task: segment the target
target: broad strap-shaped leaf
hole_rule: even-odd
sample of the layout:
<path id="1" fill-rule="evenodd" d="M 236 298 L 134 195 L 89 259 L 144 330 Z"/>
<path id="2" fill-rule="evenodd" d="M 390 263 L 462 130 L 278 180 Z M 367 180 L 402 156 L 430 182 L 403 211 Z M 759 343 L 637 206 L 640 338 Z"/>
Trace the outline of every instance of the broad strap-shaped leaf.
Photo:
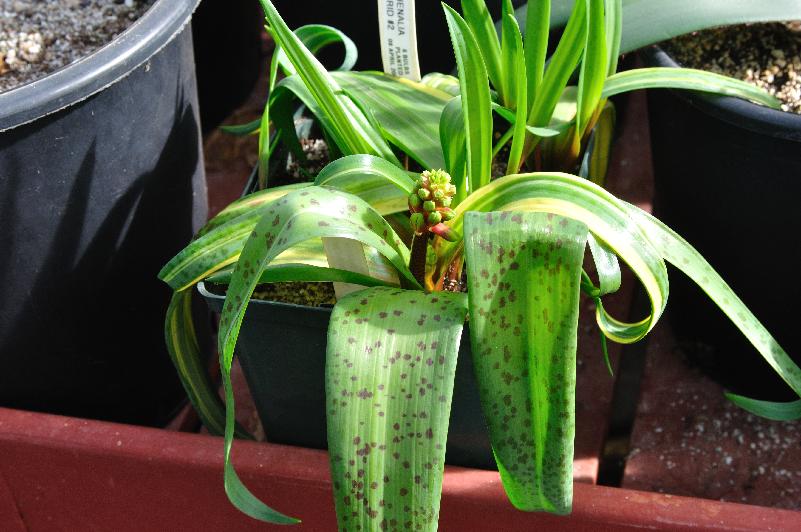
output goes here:
<path id="1" fill-rule="evenodd" d="M 487 212 L 504 210 L 515 211 L 547 212 L 584 222 L 594 236 L 627 263 L 643 285 L 651 303 L 651 313 L 640 322 L 628 323 L 609 317 L 602 305 L 598 305 L 596 316 L 599 325 L 606 336 L 616 342 L 631 343 L 643 338 L 653 327 L 661 316 L 667 300 L 668 288 L 667 270 L 661 256 L 633 216 L 630 205 L 616 198 L 607 191 L 585 179 L 567 174 L 555 173 L 534 173 L 501 177 L 474 193 L 455 209 L 457 216 L 447 224 L 457 233 L 463 233 L 464 212 L 473 211 Z M 459 244 L 435 240 L 440 259 L 439 264 L 448 264 L 459 251 Z"/>
<path id="2" fill-rule="evenodd" d="M 465 295 L 460 293 L 429 293 L 383 288 L 374 288 L 354 293 L 338 301 L 333 312 L 329 329 L 326 368 L 328 438 L 335 502 L 340 530 L 437 530 L 447 434 L 457 355 L 467 308 Z"/>
<path id="3" fill-rule="evenodd" d="M 471 343 L 476 376 L 494 453 L 505 489 L 512 503 L 519 509 L 564 514 L 571 511 L 573 447 L 575 428 L 575 380 L 578 316 L 581 273 L 588 230 L 585 224 L 548 213 L 513 212 L 493 213 L 468 212 L 465 216 L 465 244 L 469 290 Z"/>
<path id="4" fill-rule="evenodd" d="M 367 155 L 351 155 L 336 160 L 330 163 L 320 172 L 315 180 L 316 185 L 325 186 L 353 194 L 358 196 L 368 203 L 381 214 L 391 214 L 397 212 L 403 212 L 408 210 L 408 195 L 414 191 L 415 181 L 408 172 L 378 157 Z"/>
<path id="5" fill-rule="evenodd" d="M 336 72 L 332 74 L 342 88 L 369 108 L 378 123 L 385 138 L 425 168 L 439 168 L 443 166 L 441 150 L 438 143 L 438 120 L 443 108 L 452 97 L 449 93 L 428 85 L 403 78 L 396 78 L 385 74 L 365 72 Z"/>
<path id="6" fill-rule="evenodd" d="M 218 346 L 226 407 L 225 441 L 224 450 L 225 461 L 224 474 L 226 491 L 232 503 L 245 513 L 255 518 L 275 523 L 290 523 L 296 521 L 278 513 L 257 499 L 243 484 L 236 473 L 231 462 L 231 449 L 233 441 L 235 408 L 230 372 L 239 331 L 252 293 L 264 269 L 283 252 L 302 242 L 328 237 L 353 239 L 378 250 L 396 269 L 399 276 L 412 286 L 420 288 L 407 268 L 409 252 L 385 220 L 364 201 L 355 196 L 323 187 L 310 187 L 289 194 L 278 200 L 265 212 L 245 243 L 232 275 L 219 325 Z"/>
<path id="7" fill-rule="evenodd" d="M 693 90 L 746 99 L 776 109 L 780 108 L 780 101 L 762 89 L 739 80 L 713 73 L 695 69 L 655 67 L 637 69 L 621 72 L 606 79 L 601 97 L 606 98 L 625 92 L 642 89 L 667 88 Z"/>
<path id="8" fill-rule="evenodd" d="M 424 75 L 420 83 L 438 90 L 445 92 L 454 97 L 460 95 L 459 83 L 458 78 L 448 74 L 434 72 Z"/>
<path id="9" fill-rule="evenodd" d="M 623 0 L 604 0 L 604 9 L 606 28 L 605 30 L 606 38 L 607 62 L 608 66 L 607 71 L 608 75 L 613 75 L 617 70 L 618 63 L 622 38 Z"/>
<path id="10" fill-rule="evenodd" d="M 493 130 L 491 100 L 486 68 L 477 41 L 464 19 L 446 4 L 443 4 L 458 67 L 464 126 L 466 137 L 466 164 L 468 179 L 468 192 L 471 193 L 489 182 L 491 177 L 492 151 L 492 134 Z"/>

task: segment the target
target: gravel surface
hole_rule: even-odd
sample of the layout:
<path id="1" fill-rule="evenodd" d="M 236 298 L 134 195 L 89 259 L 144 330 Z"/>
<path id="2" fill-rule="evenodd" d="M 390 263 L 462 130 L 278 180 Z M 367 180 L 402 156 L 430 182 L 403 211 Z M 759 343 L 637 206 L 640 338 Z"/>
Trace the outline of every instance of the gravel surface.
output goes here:
<path id="1" fill-rule="evenodd" d="M 0 0 L 0 92 L 40 78 L 93 52 L 109 42 L 128 27 L 147 10 L 154 0 Z"/>
<path id="2" fill-rule="evenodd" d="M 783 110 L 801 114 L 801 21 L 783 24 L 779 23 L 724 27 L 683 36 L 663 45 L 677 62 L 683 66 L 701 69 L 741 79 L 766 90 L 781 100 Z"/>

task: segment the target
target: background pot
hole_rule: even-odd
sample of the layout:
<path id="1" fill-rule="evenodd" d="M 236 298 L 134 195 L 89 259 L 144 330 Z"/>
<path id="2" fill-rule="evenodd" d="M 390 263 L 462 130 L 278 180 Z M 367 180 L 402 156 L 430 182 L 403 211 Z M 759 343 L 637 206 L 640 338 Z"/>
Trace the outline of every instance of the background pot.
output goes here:
<path id="1" fill-rule="evenodd" d="M 327 448 L 325 401 L 325 358 L 328 326 L 332 309 L 317 308 L 251 299 L 238 338 L 236 352 L 261 419 L 266 436 L 269 442 L 323 449 Z M 465 326 L 460 347 L 456 372 L 445 462 L 454 465 L 492 469 L 495 465 L 480 404 L 478 389 L 474 379 L 470 350 L 469 329 Z M 209 292 L 203 282 L 197 286 L 212 311 L 221 313 L 225 297 Z"/>
<path id="2" fill-rule="evenodd" d="M 206 216 L 206 193 L 202 163 L 192 40 L 188 24 L 198 0 L 160 0 L 125 32 L 95 53 L 40 80 L 0 94 L 0 250 L 0 282 L 4 288 L 0 308 L 0 405 L 153 425 L 167 419 L 184 395 L 163 343 L 163 319 L 171 291 L 156 276 L 162 264 L 183 247 Z"/>
<path id="3" fill-rule="evenodd" d="M 798 364 L 801 360 L 801 333 L 796 305 L 801 298 L 801 283 L 794 281 L 801 256 L 797 233 L 801 226 L 801 178 L 801 116 L 777 111 L 738 99 L 664 90 L 649 92 L 649 111 L 655 178 L 655 214 L 695 246 L 732 287 Z M 722 313 L 685 276 L 671 275 L 669 313 L 678 337 L 686 343 L 687 351 L 703 369 L 735 391 L 778 399 L 793 397 L 788 388 Z M 662 50 L 653 46 L 643 56 L 650 66 L 676 67 L 676 63 Z"/>
<path id="4" fill-rule="evenodd" d="M 261 33 L 264 25 L 264 18 L 259 3 L 255 0 L 244 0 L 233 2 L 226 0 L 202 0 L 192 20 L 192 29 L 196 66 L 201 122 L 204 134 L 212 131 L 251 94 L 262 68 L 270 60 L 262 55 Z"/>

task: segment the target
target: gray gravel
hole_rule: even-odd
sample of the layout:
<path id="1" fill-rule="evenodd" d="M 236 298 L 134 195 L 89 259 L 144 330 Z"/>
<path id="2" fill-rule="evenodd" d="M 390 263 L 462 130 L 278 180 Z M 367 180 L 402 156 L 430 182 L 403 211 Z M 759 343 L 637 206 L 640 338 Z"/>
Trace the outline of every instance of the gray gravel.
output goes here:
<path id="1" fill-rule="evenodd" d="M 154 0 L 0 0 L 0 92 L 40 78 L 89 54 L 111 41 L 147 10 Z"/>
<path id="2" fill-rule="evenodd" d="M 797 21 L 783 24 L 777 23 L 725 27 L 701 32 L 677 38 L 665 44 L 665 48 L 681 66 L 701 69 L 726 75 L 743 80 L 764 89 L 782 101 L 784 111 L 801 114 L 801 22 Z"/>

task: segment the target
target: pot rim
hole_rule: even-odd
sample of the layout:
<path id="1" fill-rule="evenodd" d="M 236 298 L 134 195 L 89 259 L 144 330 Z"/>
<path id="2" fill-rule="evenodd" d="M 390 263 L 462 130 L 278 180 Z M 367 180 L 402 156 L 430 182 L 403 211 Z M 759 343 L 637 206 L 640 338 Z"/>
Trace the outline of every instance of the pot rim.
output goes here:
<path id="1" fill-rule="evenodd" d="M 801 115 L 794 113 L 777 110 L 734 97 L 721 96 L 689 91 L 672 90 L 671 92 L 704 112 L 728 123 L 763 135 L 797 141 L 801 141 Z M 643 50 L 643 57 L 649 66 L 677 68 L 680 66 L 669 54 L 657 45 L 653 45 Z"/>
<path id="2" fill-rule="evenodd" d="M 192 15 L 200 0 L 157 0 L 146 12 L 127 29 L 107 44 L 90 54 L 40 79 L 32 81 L 0 94 L 0 133 L 34 121 L 80 102 L 118 82 L 161 50 L 189 24 Z"/>

